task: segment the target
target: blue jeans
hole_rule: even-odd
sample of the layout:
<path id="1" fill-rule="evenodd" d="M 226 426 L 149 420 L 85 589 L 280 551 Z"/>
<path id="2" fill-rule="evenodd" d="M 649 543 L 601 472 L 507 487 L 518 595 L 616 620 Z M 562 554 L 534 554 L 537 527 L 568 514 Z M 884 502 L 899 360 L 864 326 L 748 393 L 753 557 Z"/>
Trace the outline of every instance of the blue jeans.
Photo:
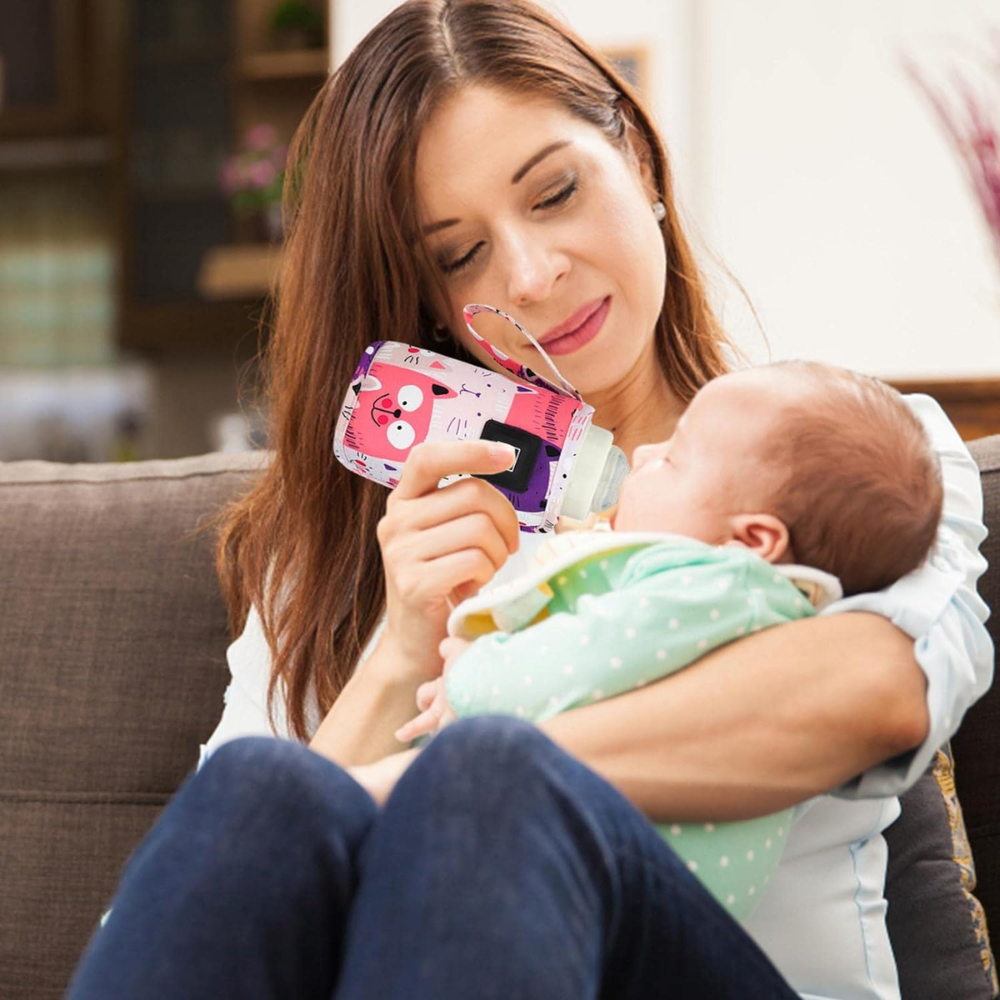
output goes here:
<path id="1" fill-rule="evenodd" d="M 127 865 L 108 923 L 96 932 L 68 991 L 70 1000 L 236 998 L 424 1000 L 522 1000 L 774 998 L 793 1000 L 796 996 L 761 951 L 693 877 L 642 815 L 618 792 L 528 724 L 502 717 L 483 717 L 454 723 L 430 742 L 408 770 L 381 811 L 355 781 L 337 766 L 297 744 L 258 738 L 237 740 L 222 747 L 187 781 Z"/>

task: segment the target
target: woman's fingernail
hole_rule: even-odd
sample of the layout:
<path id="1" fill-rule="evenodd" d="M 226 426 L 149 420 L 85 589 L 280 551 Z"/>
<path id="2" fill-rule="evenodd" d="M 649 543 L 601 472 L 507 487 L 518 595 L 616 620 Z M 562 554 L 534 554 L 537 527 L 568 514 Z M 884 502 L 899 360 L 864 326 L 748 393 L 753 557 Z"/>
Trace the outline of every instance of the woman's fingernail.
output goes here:
<path id="1" fill-rule="evenodd" d="M 491 458 L 498 460 L 503 459 L 507 464 L 508 468 L 514 465 L 516 457 L 516 450 L 510 445 L 498 442 L 494 442 L 490 446 L 489 450 Z"/>

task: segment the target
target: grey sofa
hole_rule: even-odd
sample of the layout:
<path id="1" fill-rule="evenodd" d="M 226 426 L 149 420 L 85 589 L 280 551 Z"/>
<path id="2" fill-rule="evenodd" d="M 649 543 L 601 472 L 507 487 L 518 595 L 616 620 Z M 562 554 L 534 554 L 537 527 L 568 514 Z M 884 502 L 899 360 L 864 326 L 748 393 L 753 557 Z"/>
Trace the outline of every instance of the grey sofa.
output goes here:
<path id="1" fill-rule="evenodd" d="M 193 533 L 262 466 L 260 453 L 109 466 L 66 466 L 35 462 L 0 464 L 0 980 L 0 997 L 30 1000 L 59 997 L 113 889 L 123 863 L 195 762 L 199 748 L 218 720 L 229 675 L 225 660 L 227 620 L 212 567 L 212 535 Z M 900 921 L 918 905 L 918 919 L 896 924 L 917 943 L 904 949 L 908 998 L 992 995 L 986 968 L 975 970 L 984 953 L 966 912 L 942 934 L 930 908 L 943 909 L 941 887 L 966 906 L 970 888 L 948 856 L 928 859 L 912 847 L 930 842 L 924 826 L 944 810 L 933 783 L 923 783 L 891 833 L 897 840 L 889 909 Z M 990 693 L 968 716 L 954 744 L 959 788 L 978 867 L 978 893 L 988 912 L 1000 913 L 1000 699 Z M 1000 525 L 1000 436 L 974 445 L 984 476 L 989 524 Z M 981 590 L 993 607 L 1000 603 L 1000 574 L 991 570 Z M 986 544 L 992 563 L 1000 565 L 1000 532 Z M 967 973 L 975 976 L 974 990 L 958 985 Z M 931 943 L 918 941 L 924 927 Z"/>

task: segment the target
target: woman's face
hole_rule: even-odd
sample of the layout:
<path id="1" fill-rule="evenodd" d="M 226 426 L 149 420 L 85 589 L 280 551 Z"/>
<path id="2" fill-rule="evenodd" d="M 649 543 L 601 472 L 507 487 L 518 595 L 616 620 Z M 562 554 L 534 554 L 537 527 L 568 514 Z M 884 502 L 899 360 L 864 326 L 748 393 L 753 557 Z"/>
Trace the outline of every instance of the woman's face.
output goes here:
<path id="1" fill-rule="evenodd" d="M 548 99 L 471 85 L 456 92 L 433 115 L 420 138 L 416 164 L 417 215 L 432 256 L 443 274 L 448 301 L 436 305 L 440 318 L 476 357 L 487 361 L 464 326 L 461 307 L 472 302 L 494 305 L 510 313 L 540 341 L 568 380 L 585 393 L 613 387 L 640 362 L 653 363 L 653 335 L 665 291 L 666 258 L 662 233 L 651 208 L 656 198 L 649 166 L 610 143 L 601 131 Z M 502 351 L 544 375 L 548 369 L 536 350 L 509 324 L 479 316 L 476 329 Z"/>

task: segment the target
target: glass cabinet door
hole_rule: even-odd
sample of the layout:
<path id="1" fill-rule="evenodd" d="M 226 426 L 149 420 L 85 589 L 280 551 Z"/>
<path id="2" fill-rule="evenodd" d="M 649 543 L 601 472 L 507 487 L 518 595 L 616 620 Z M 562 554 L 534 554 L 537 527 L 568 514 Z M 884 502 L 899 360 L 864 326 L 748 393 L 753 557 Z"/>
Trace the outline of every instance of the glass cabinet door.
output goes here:
<path id="1" fill-rule="evenodd" d="M 80 5 L 74 0 L 1 0 L 0 5 L 0 135 L 30 135 L 71 129 L 79 122 L 81 90 L 81 56 Z"/>
<path id="2" fill-rule="evenodd" d="M 130 186 L 129 225 L 130 264 L 127 276 L 130 299 L 139 304 L 197 302 L 196 278 L 203 254 L 211 247 L 229 242 L 232 223 L 228 203 L 219 185 L 219 172 L 231 143 L 231 111 L 226 69 L 230 56 L 232 24 L 231 0 L 131 0 L 130 57 L 127 90 L 129 95 L 127 137 Z"/>

